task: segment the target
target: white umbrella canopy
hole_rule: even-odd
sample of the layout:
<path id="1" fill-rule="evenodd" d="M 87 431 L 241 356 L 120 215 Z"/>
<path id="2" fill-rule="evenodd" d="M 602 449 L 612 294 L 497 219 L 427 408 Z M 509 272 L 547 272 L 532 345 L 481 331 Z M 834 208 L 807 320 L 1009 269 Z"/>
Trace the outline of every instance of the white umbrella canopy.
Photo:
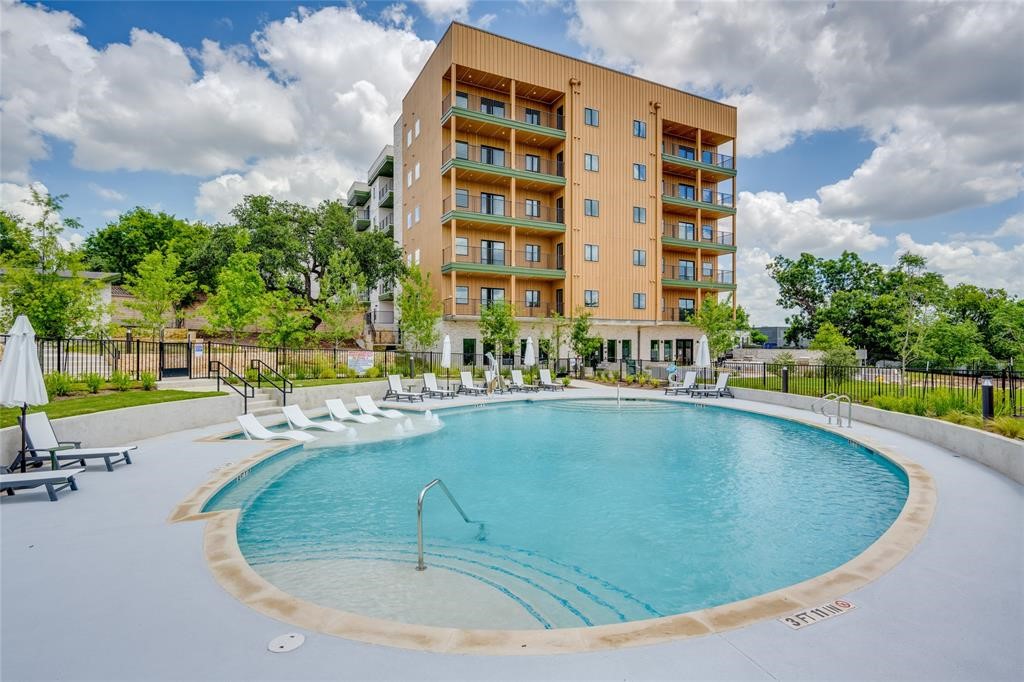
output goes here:
<path id="1" fill-rule="evenodd" d="M 530 368 L 536 364 L 536 360 L 532 336 L 527 338 L 525 351 L 523 358 L 523 365 Z"/>
<path id="2" fill-rule="evenodd" d="M 699 368 L 706 368 L 711 366 L 710 352 L 706 335 L 702 335 L 698 342 L 698 346 L 695 363 L 695 366 Z"/>
<path id="3" fill-rule="evenodd" d="M 0 404 L 8 407 L 15 406 L 22 407 L 22 423 L 28 406 L 48 404 L 48 397 L 38 359 L 34 331 L 27 317 L 19 315 L 9 333 L 2 360 L 0 360 Z M 24 453 L 25 449 L 25 433 L 23 424 L 22 429 L 22 447 L 19 456 L 23 472 L 25 469 Z"/>

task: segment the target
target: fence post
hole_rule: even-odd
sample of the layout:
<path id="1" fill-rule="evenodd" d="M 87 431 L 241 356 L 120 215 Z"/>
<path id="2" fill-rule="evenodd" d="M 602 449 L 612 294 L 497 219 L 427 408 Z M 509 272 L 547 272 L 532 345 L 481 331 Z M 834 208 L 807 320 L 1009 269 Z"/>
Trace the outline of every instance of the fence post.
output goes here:
<path id="1" fill-rule="evenodd" d="M 141 340 L 136 339 L 135 344 L 135 356 L 136 360 L 135 375 L 135 380 L 140 380 L 140 366 L 141 358 L 140 360 Z"/>
<path id="2" fill-rule="evenodd" d="M 828 394 L 827 384 L 828 382 L 828 365 L 822 365 L 823 379 L 823 389 L 822 394 L 823 396 Z"/>
<path id="3" fill-rule="evenodd" d="M 57 372 L 60 372 L 62 370 L 61 347 L 61 343 L 60 339 L 56 339 L 57 351 Z"/>
<path id="4" fill-rule="evenodd" d="M 767 390 L 767 363 L 762 362 L 762 378 L 763 388 Z"/>

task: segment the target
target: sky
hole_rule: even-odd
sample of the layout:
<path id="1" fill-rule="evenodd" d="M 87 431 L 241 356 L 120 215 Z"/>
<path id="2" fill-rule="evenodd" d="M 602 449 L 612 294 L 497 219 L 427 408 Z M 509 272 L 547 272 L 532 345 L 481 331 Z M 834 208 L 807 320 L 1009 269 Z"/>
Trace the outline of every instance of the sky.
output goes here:
<path id="1" fill-rule="evenodd" d="M 446 0 L 329 3 L 253 2 L 0 2 L 0 204 L 25 215 L 29 184 L 40 183 L 53 194 L 67 194 L 66 214 L 80 219 L 84 236 L 136 205 L 159 209 L 189 219 L 228 220 L 230 208 L 246 194 L 263 193 L 308 204 L 342 196 L 390 139 L 406 91 L 452 19 L 738 106 L 737 297 L 757 325 L 782 324 L 787 313 L 776 305 L 777 290 L 764 268 L 776 255 L 832 257 L 850 249 L 873 261 L 890 265 L 907 250 L 922 255 L 950 281 L 1024 292 L 1024 3 L 821 2 L 744 3 Z"/>

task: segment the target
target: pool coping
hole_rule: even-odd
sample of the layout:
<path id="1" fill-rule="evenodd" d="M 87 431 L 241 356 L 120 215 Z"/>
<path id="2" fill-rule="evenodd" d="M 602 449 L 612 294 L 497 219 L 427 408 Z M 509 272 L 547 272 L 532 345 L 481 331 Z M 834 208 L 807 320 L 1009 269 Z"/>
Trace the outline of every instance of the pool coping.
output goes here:
<path id="1" fill-rule="evenodd" d="M 885 457 L 905 473 L 908 480 L 907 499 L 896 520 L 875 542 L 851 560 L 819 576 L 751 598 L 681 614 L 600 626 L 531 630 L 485 630 L 410 624 L 366 616 L 320 605 L 295 597 L 272 584 L 250 567 L 238 545 L 236 530 L 240 509 L 203 512 L 202 508 L 221 488 L 263 460 L 302 445 L 289 442 L 276 444 L 221 470 L 184 498 L 167 519 L 171 523 L 205 519 L 203 550 L 207 565 L 219 585 L 242 603 L 267 616 L 313 631 L 362 642 L 437 653 L 492 655 L 544 655 L 596 651 L 655 644 L 729 631 L 810 608 L 847 595 L 878 579 L 902 561 L 925 536 L 934 514 L 938 494 L 932 477 L 923 466 L 864 437 L 850 435 L 841 429 L 790 416 L 767 415 L 840 435 Z M 755 414 L 764 413 L 727 403 L 643 396 L 644 400 L 717 407 Z M 477 404 L 431 405 L 432 410 L 477 406 Z M 571 395 L 547 396 L 544 400 L 576 399 Z M 537 396 L 525 396 L 504 402 L 528 401 Z"/>

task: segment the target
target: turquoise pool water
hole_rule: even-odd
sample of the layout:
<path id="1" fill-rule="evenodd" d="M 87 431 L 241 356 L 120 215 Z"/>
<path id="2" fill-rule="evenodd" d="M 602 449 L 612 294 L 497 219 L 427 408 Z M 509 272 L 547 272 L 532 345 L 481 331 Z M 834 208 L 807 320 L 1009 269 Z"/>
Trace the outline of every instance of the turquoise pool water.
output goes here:
<path id="1" fill-rule="evenodd" d="M 675 614 L 744 599 L 808 579 L 836 567 L 863 551 L 894 522 L 909 490 L 905 474 L 886 459 L 837 435 L 783 420 L 724 409 L 658 402 L 579 400 L 505 405 L 441 414 L 443 429 L 409 439 L 289 451 L 267 461 L 217 495 L 206 509 L 242 508 L 237 534 L 241 550 L 253 568 L 286 591 L 329 606 L 412 622 L 469 627 L 563 627 L 596 625 Z M 465 524 L 438 489 L 428 494 L 424 518 L 428 571 L 416 572 L 416 498 L 423 485 L 440 476 L 476 524 Z"/>

